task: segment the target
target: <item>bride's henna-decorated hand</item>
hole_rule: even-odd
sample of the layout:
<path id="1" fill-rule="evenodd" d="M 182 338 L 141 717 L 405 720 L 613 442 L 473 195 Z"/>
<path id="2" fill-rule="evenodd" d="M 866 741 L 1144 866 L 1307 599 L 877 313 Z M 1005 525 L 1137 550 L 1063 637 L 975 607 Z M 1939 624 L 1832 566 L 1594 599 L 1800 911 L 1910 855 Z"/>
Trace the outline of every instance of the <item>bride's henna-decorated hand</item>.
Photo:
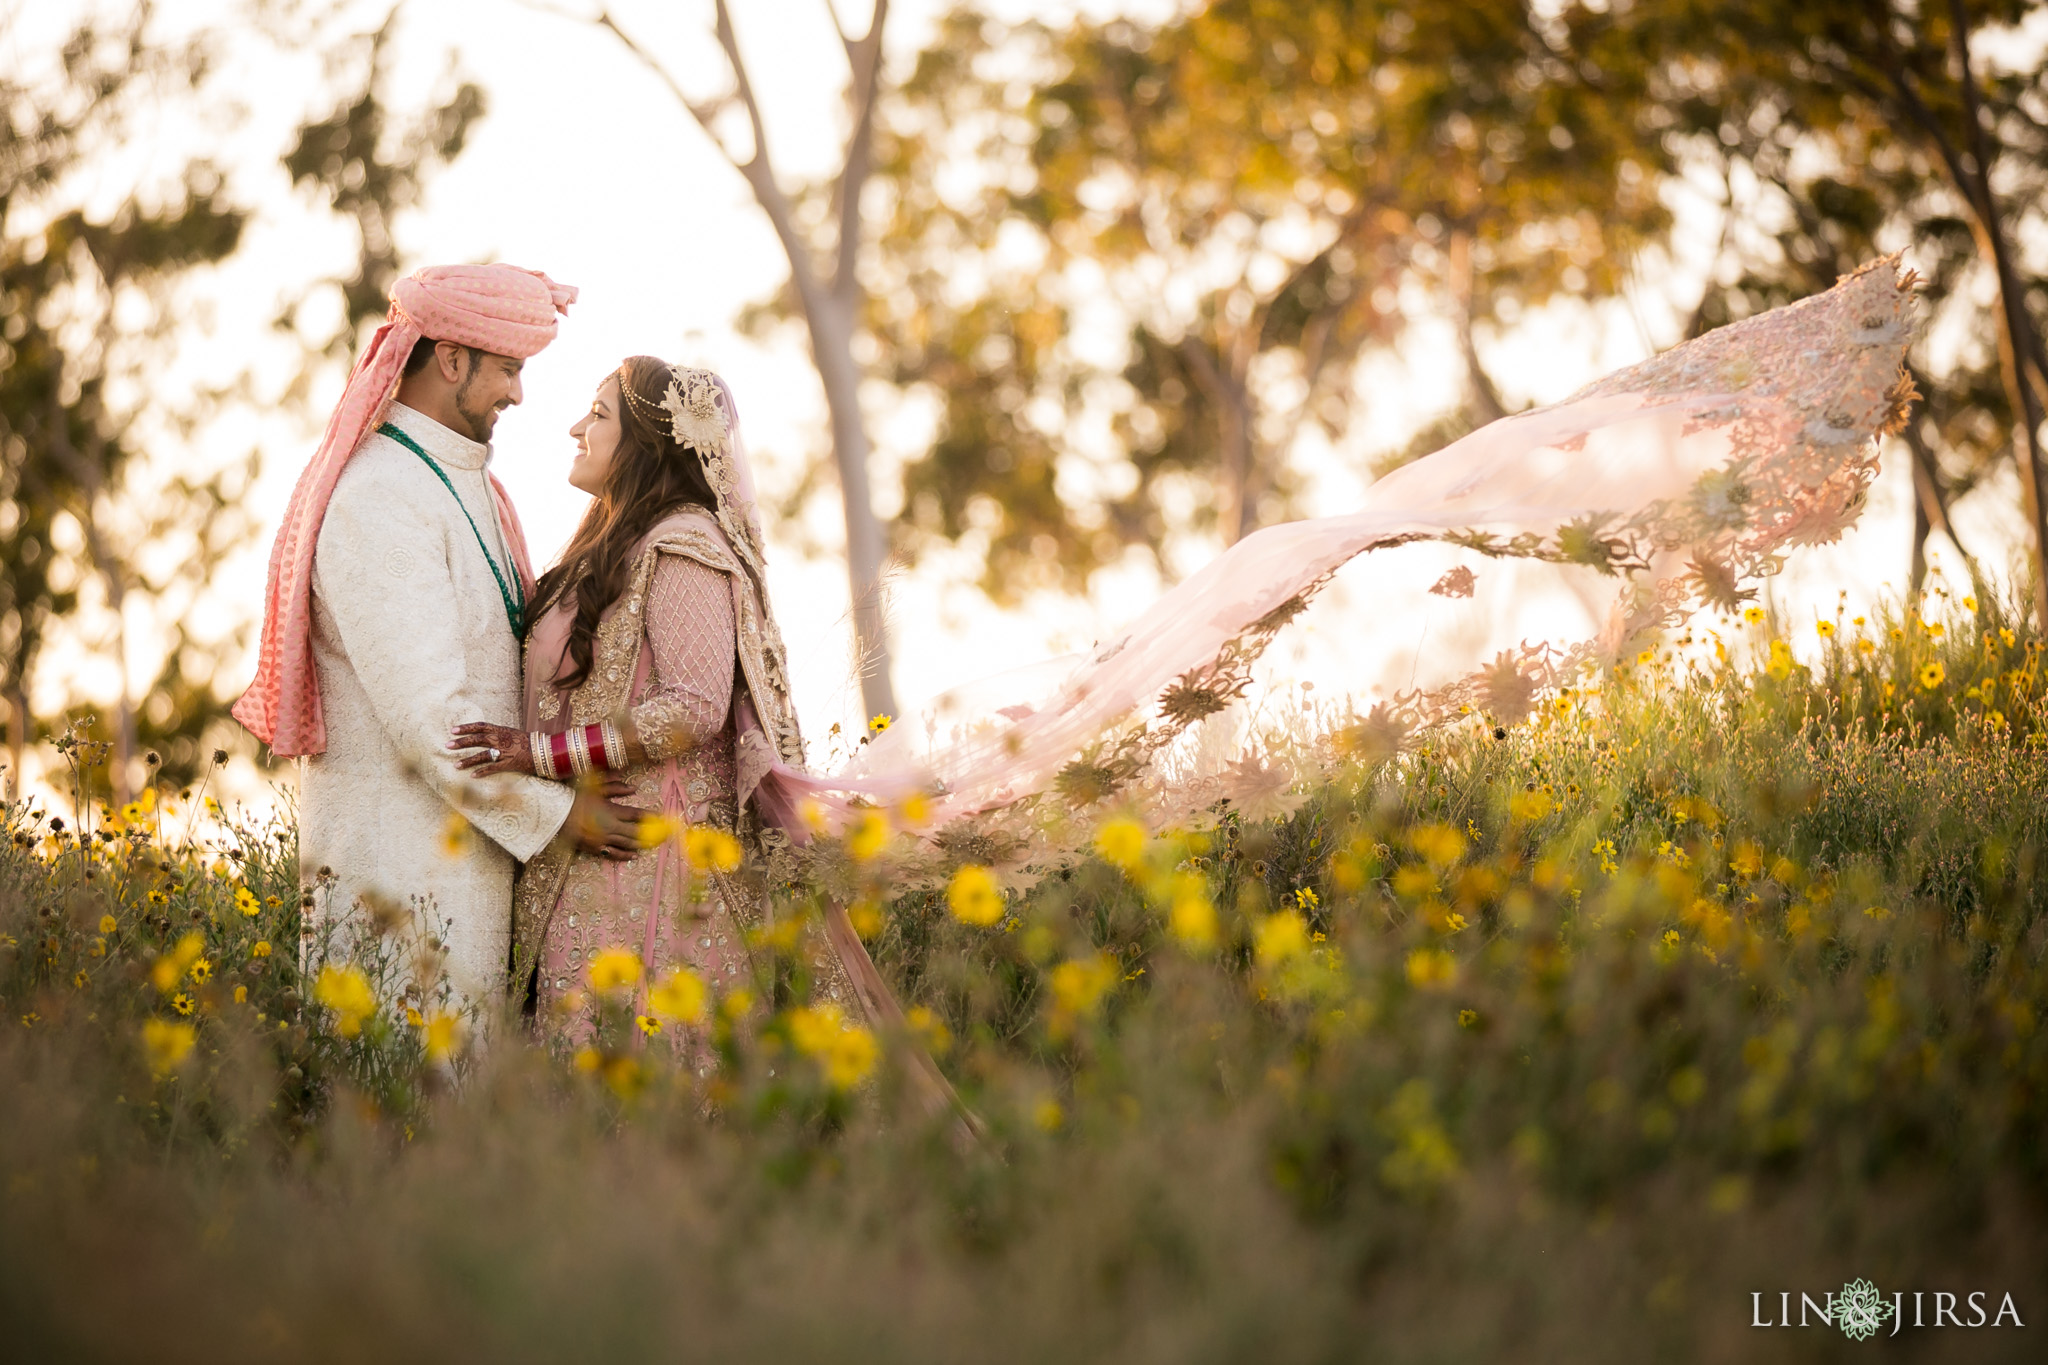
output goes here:
<path id="1" fill-rule="evenodd" d="M 632 784 L 615 779 L 593 784 L 579 783 L 576 796 L 564 825 L 564 831 L 578 850 L 585 854 L 612 860 L 628 860 L 641 853 L 640 822 L 647 816 L 645 811 L 620 804 L 614 799 L 632 795 Z"/>
<path id="2" fill-rule="evenodd" d="M 479 777 L 505 772 L 533 775 L 535 771 L 529 737 L 526 732 L 484 723 L 469 723 L 456 727 L 447 747 L 452 750 L 470 750 L 457 760 L 457 767 Z"/>

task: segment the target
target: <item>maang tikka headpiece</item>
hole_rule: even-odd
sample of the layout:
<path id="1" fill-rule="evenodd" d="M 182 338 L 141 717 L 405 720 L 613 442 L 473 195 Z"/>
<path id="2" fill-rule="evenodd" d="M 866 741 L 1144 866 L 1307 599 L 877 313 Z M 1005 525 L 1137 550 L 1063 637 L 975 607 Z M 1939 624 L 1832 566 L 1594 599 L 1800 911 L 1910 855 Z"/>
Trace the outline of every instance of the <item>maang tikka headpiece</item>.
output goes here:
<path id="1" fill-rule="evenodd" d="M 718 381 L 711 371 L 683 366 L 668 367 L 669 384 L 659 405 L 637 394 L 623 365 L 619 372 L 620 392 L 642 420 L 657 426 L 659 413 L 668 415 L 671 438 L 679 445 L 693 447 L 702 455 L 727 456 L 730 424 L 722 404 Z"/>
<path id="2" fill-rule="evenodd" d="M 733 424 L 729 395 L 717 375 L 710 370 L 679 365 L 666 367 L 669 381 L 662 401 L 658 405 L 634 391 L 624 365 L 618 373 L 620 392 L 642 420 L 659 430 L 661 415 L 668 416 L 670 433 L 677 446 L 696 450 L 717 502 L 712 514 L 765 593 L 764 546 L 752 507 L 741 501 L 741 482 L 734 467 Z"/>

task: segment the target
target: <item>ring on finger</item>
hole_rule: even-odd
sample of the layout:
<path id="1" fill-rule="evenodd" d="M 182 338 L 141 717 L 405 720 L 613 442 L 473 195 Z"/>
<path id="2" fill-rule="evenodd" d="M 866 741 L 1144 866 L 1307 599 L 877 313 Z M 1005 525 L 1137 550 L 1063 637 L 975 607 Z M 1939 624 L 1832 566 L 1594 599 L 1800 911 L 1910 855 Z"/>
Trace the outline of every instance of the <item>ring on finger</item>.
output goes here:
<path id="1" fill-rule="evenodd" d="M 494 762 L 499 761 L 500 757 L 500 749 L 493 747 L 488 750 L 490 759 Z"/>

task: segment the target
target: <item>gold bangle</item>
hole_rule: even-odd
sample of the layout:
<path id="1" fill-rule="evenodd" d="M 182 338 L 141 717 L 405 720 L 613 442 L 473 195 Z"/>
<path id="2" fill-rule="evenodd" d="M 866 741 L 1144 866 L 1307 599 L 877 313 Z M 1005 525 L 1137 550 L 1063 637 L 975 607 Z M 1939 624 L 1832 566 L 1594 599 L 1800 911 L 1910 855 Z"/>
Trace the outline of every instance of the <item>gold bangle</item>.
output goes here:
<path id="1" fill-rule="evenodd" d="M 546 732 L 531 732 L 528 737 L 535 774 L 547 780 L 556 780 L 557 775 L 554 771 L 552 749 Z"/>

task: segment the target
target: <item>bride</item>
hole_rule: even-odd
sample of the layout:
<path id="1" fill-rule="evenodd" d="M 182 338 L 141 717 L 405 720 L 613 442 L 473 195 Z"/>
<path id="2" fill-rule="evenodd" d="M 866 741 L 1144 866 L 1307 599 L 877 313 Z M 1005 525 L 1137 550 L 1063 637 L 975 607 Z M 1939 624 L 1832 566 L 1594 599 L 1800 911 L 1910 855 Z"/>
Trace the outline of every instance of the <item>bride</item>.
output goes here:
<path id="1" fill-rule="evenodd" d="M 631 786 L 621 803 L 663 816 L 669 831 L 693 830 L 689 857 L 671 836 L 636 854 L 586 853 L 560 840 L 522 868 L 514 895 L 513 986 L 547 1019 L 564 1012 L 597 954 L 623 946 L 636 952 L 649 979 L 681 966 L 725 990 L 753 980 L 747 933 L 763 921 L 765 898 L 746 872 L 758 855 L 786 841 L 787 814 L 762 784 L 772 771 L 800 769 L 804 750 L 788 684 L 786 654 L 765 587 L 762 533 L 732 394 L 713 373 L 636 355 L 600 383 L 589 410 L 569 430 L 577 446 L 568 481 L 594 499 L 558 563 L 539 578 L 525 648 L 524 729 L 477 723 L 457 726 L 449 747 L 470 750 L 458 763 L 476 775 L 514 771 L 566 782 L 598 774 Z M 897 1022 L 901 1014 L 841 911 L 805 953 L 815 995 L 872 1022 Z M 585 1027 L 572 1018 L 564 1026 L 573 1037 Z"/>

